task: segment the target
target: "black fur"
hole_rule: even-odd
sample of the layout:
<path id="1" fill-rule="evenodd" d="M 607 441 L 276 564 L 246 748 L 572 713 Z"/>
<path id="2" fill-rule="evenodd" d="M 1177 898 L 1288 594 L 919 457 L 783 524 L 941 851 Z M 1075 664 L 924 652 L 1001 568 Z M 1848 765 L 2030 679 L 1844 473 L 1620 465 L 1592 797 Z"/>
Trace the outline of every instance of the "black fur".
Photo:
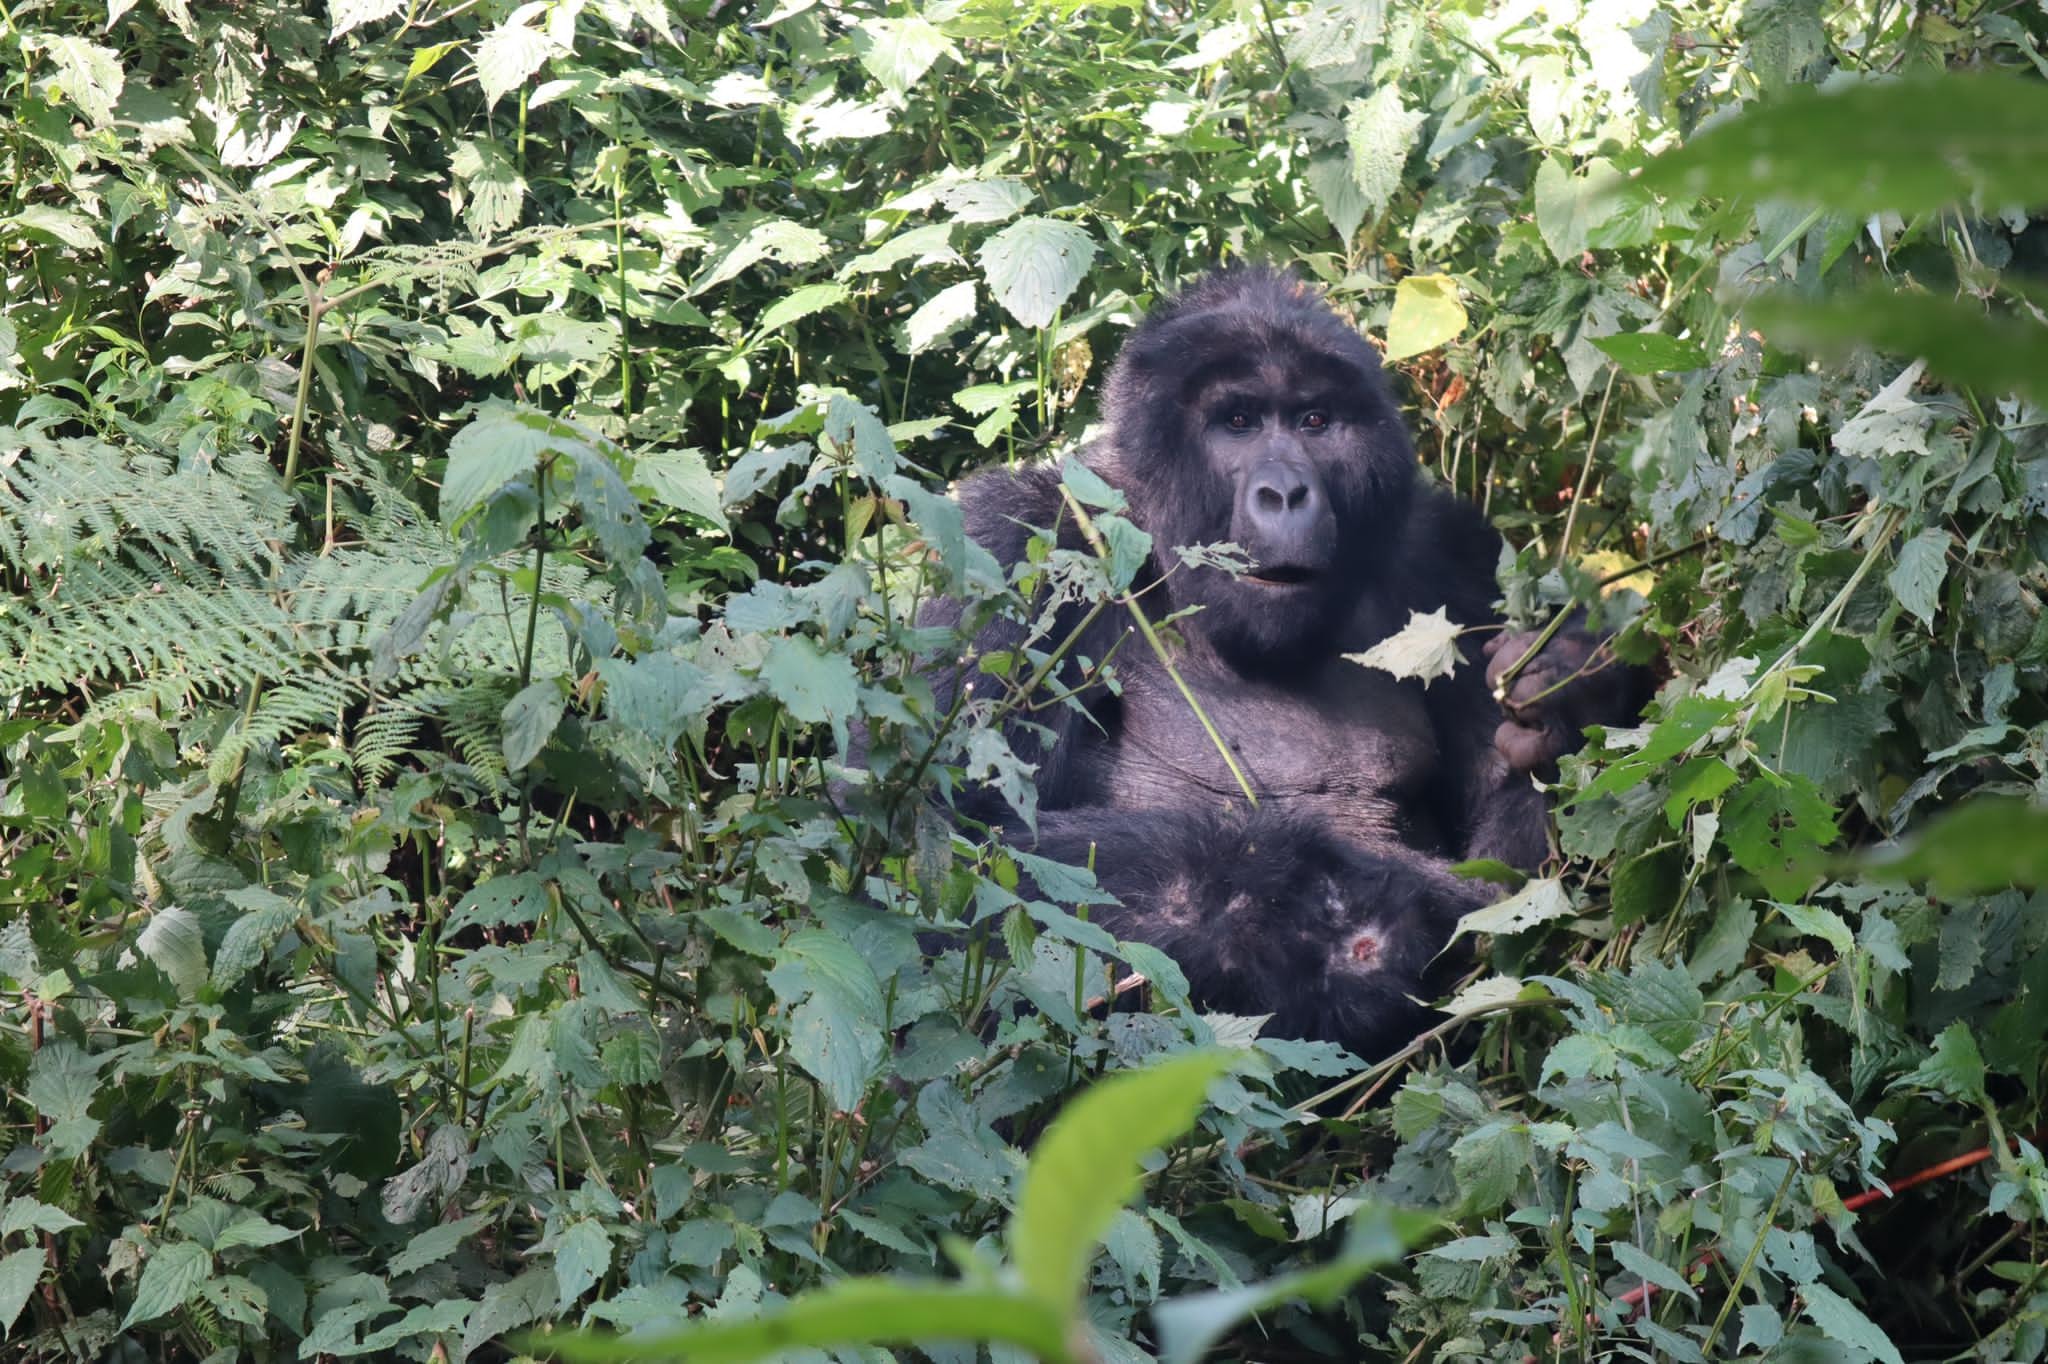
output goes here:
<path id="1" fill-rule="evenodd" d="M 1262 803 L 1254 813 L 1192 711 L 1140 640 L 1124 639 L 1115 654 L 1119 688 L 1091 688 L 1080 706 L 1051 707 L 1012 727 L 1012 747 L 1037 764 L 1038 852 L 1078 864 L 1094 845 L 1098 874 L 1124 904 L 1107 917 L 1115 933 L 1163 947 L 1183 965 L 1198 1003 L 1237 1012 L 1272 1012 L 1277 1033 L 1334 1040 L 1369 1056 L 1410 1035 L 1420 1016 L 1413 1000 L 1444 983 L 1430 970 L 1457 916 L 1490 897 L 1447 870 L 1452 860 L 1488 856 L 1531 870 L 1548 856 L 1547 804 L 1530 777 L 1578 740 L 1583 723 L 1623 723 L 1640 703 L 1641 674 L 1613 668 L 1505 715 L 1492 698 L 1476 640 L 1455 675 L 1424 688 L 1342 660 L 1405 625 L 1411 611 L 1445 610 L 1462 624 L 1493 624 L 1498 537 L 1474 508 L 1423 483 L 1374 351 L 1315 291 L 1279 272 L 1219 272 L 1156 309 L 1126 344 L 1107 382 L 1108 437 L 1080 457 L 1128 498 L 1131 519 L 1154 536 L 1154 556 L 1140 581 L 1154 614 L 1193 605 L 1175 663 L 1249 775 Z M 1062 504 L 1056 468 L 984 472 L 959 489 L 969 533 L 1006 566 L 1019 562 L 1034 528 L 1059 526 L 1062 544 L 1080 544 Z M 1539 658 L 1517 700 L 1527 699 L 1595 645 L 1583 629 L 1566 629 Z M 1124 611 L 1100 614 L 1055 683 L 1077 684 L 1083 659 L 1102 659 L 1132 626 Z M 1256 561 L 1251 576 L 1180 566 L 1173 547 L 1236 540 Z M 977 654 L 1016 647 L 1022 628 L 999 620 L 977 636 Z M 956 806 L 985 823 L 1004 818 L 992 794 L 965 791 Z M 1083 618 L 1079 605 L 1064 608 L 1055 641 Z M 933 678 L 943 703 L 967 673 Z M 957 620 L 958 606 L 940 604 L 933 617 Z"/>

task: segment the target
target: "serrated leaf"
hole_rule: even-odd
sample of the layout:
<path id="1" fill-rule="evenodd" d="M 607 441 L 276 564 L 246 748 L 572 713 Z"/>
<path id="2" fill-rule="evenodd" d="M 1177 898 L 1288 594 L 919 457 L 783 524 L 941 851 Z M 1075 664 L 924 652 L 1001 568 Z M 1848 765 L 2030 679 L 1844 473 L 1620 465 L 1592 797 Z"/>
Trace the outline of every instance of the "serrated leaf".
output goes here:
<path id="1" fill-rule="evenodd" d="M 104 252 L 104 247 L 99 230 L 92 219 L 78 213 L 43 204 L 29 204 L 10 217 L 0 218 L 0 229 L 9 229 L 47 236 L 65 245 L 81 251 Z"/>
<path id="2" fill-rule="evenodd" d="M 68 1040 L 56 1040 L 36 1051 L 31 1058 L 24 1094 L 32 1108 L 49 1123 L 40 1143 L 55 1157 L 68 1158 L 82 1154 L 100 1129 L 100 1123 L 89 1116 L 89 1107 L 96 1094 L 100 1060 Z"/>
<path id="3" fill-rule="evenodd" d="M 41 1247 L 30 1247 L 12 1252 L 0 1260 L 0 1339 L 9 1333 L 33 1291 L 47 1262 L 46 1253 Z"/>
<path id="4" fill-rule="evenodd" d="M 1096 1247 L 1116 1215 L 1136 1191 L 1142 1176 L 1139 1158 L 1185 1132 L 1193 1124 L 1209 1083 L 1222 1074 L 1229 1060 L 1218 1052 L 1195 1052 L 1139 1071 L 1123 1072 L 1095 1083 L 1066 1105 L 1034 1150 L 1009 1233 L 1015 1266 L 1023 1284 L 1044 1303 L 1069 1304 L 1077 1298 Z"/>
<path id="5" fill-rule="evenodd" d="M 808 316 L 843 303 L 849 296 L 849 291 L 844 284 L 828 282 L 805 285 L 773 303 L 762 313 L 756 324 L 755 337 L 764 337 Z"/>
<path id="6" fill-rule="evenodd" d="M 1895 563 L 1887 576 L 1887 582 L 1902 607 L 1931 628 L 1940 603 L 1940 591 L 1947 574 L 1947 553 L 1952 541 L 1950 533 L 1940 528 L 1930 528 L 1921 532 L 1901 546 Z"/>
<path id="7" fill-rule="evenodd" d="M 227 893 L 227 899 L 243 911 L 227 929 L 215 953 L 210 980 L 216 990 L 226 990 L 237 984 L 246 973 L 261 963 L 275 945 L 294 924 L 302 911 L 296 904 L 260 887 L 249 887 Z"/>
<path id="8" fill-rule="evenodd" d="M 523 23 L 506 22 L 486 35 L 475 51 L 475 65 L 479 84 L 489 105 L 521 86 L 542 68 L 552 53 L 552 45 L 546 35 Z"/>
<path id="9" fill-rule="evenodd" d="M 635 457 L 633 478 L 650 489 L 656 499 L 673 509 L 706 519 L 724 531 L 729 528 L 717 479 L 709 470 L 702 452 L 692 447 L 644 452 Z"/>
<path id="10" fill-rule="evenodd" d="M 207 982 L 209 971 L 202 924 L 196 915 L 179 906 L 167 906 L 156 912 L 137 938 L 137 950 L 168 977 L 184 997 L 191 998 Z"/>
<path id="11" fill-rule="evenodd" d="M 481 413 L 450 440 L 440 496 L 440 515 L 443 525 L 454 526 L 470 509 L 490 499 L 512 480 L 533 476 L 539 457 L 563 447 L 562 433 L 537 428 L 510 409 L 499 408 Z"/>
<path id="12" fill-rule="evenodd" d="M 1390 673 L 1397 678 L 1421 680 L 1425 686 L 1437 678 L 1451 675 L 1461 660 L 1456 641 L 1463 627 L 1448 618 L 1446 607 L 1429 613 L 1412 612 L 1406 625 L 1399 631 L 1362 652 L 1343 654 L 1346 660 Z"/>
<path id="13" fill-rule="evenodd" d="M 517 772 L 526 767 L 538 755 L 557 726 L 565 709 L 566 699 L 559 685 L 550 678 L 527 685 L 505 707 L 501 717 L 502 749 L 509 770 Z"/>
<path id="14" fill-rule="evenodd" d="M 1887 1364 L 1904 1364 L 1900 1353 L 1889 1337 L 1856 1306 L 1820 1282 L 1804 1284 L 1798 1289 L 1803 1300 L 1802 1312 L 1828 1339 L 1873 1357 Z"/>
<path id="15" fill-rule="evenodd" d="M 118 52 L 74 35 L 45 33 L 33 37 L 32 45 L 40 45 L 57 69 L 53 83 L 58 92 L 96 127 L 103 127 L 111 122 L 126 79 Z"/>
<path id="16" fill-rule="evenodd" d="M 554 1265 L 557 1287 L 556 1315 L 566 1314 L 576 1301 L 609 1270 L 612 1256 L 611 1238 L 600 1223 L 593 1219 L 585 1218 L 571 1223 L 561 1234 L 556 1243 Z"/>
<path id="17" fill-rule="evenodd" d="M 1632 332 L 1591 338 L 1591 344 L 1604 353 L 1626 372 L 1633 374 L 1650 374 L 1688 371 L 1704 367 L 1708 362 L 1706 351 L 1699 343 L 1656 332 Z"/>
<path id="18" fill-rule="evenodd" d="M 852 715 L 858 704 L 859 678 L 850 659 L 839 653 L 826 653 L 809 636 L 793 636 L 775 641 L 762 665 L 760 678 L 770 693 L 787 708 L 793 717 L 805 723 L 821 723 L 831 719 L 844 720 Z"/>
<path id="19" fill-rule="evenodd" d="M 1454 932 L 1454 938 L 1469 933 L 1504 935 L 1519 932 L 1539 924 L 1570 916 L 1575 910 L 1560 878 L 1534 878 L 1513 895 L 1493 905 L 1468 912 L 1460 918 Z"/>
<path id="20" fill-rule="evenodd" d="M 1399 281 L 1388 326 L 1386 359 L 1391 362 L 1429 351 L 1459 336 L 1469 322 L 1455 280 L 1444 274 L 1408 275 Z"/>
<path id="21" fill-rule="evenodd" d="M 653 1034 L 638 1028 L 632 1028 L 609 1039 L 601 1049 L 601 1061 L 607 1074 L 618 1083 L 632 1085 L 653 1083 L 661 1077 L 661 1048 L 658 1040 Z"/>
<path id="22" fill-rule="evenodd" d="M 470 1167 L 470 1150 L 466 1130 L 445 1122 L 433 1132 L 419 1161 L 386 1182 L 380 1197 L 386 1219 L 396 1225 L 410 1224 L 429 1200 L 451 1196 L 459 1191 Z"/>
<path id="23" fill-rule="evenodd" d="M 392 1257 L 385 1270 L 394 1278 L 437 1262 L 453 1252 L 464 1240 L 492 1222 L 490 1215 L 479 1214 L 453 1222 L 437 1224 L 414 1236 Z"/>
<path id="24" fill-rule="evenodd" d="M 1400 188 L 1405 162 L 1426 115 L 1405 108 L 1398 87 L 1387 83 L 1366 99 L 1352 102 L 1343 121 L 1350 155 L 1350 171 L 1369 216 L 1384 212 Z"/>
<path id="25" fill-rule="evenodd" d="M 943 290 L 919 307 L 903 324 L 908 353 L 919 355 L 975 316 L 978 290 L 972 281 L 962 281 Z"/>
<path id="26" fill-rule="evenodd" d="M 1473 1217 L 1485 1214 L 1505 1202 L 1529 1174 L 1533 1148 L 1531 1137 L 1523 1124 L 1497 1120 L 1462 1136 L 1452 1147 L 1453 1174 L 1460 1193 L 1460 1209 Z"/>
<path id="27" fill-rule="evenodd" d="M 144 1263 L 133 1301 L 121 1324 L 122 1331 L 140 1322 L 150 1321 L 174 1311 L 185 1304 L 212 1273 L 211 1256 L 205 1248 L 192 1242 L 181 1241 L 162 1245 Z"/>
<path id="28" fill-rule="evenodd" d="M 855 30 L 853 44 L 863 66 L 890 92 L 899 96 L 906 94 L 942 56 L 959 56 L 950 39 L 922 16 L 911 15 L 897 18 L 865 18 Z"/>
<path id="29" fill-rule="evenodd" d="M 1023 182 L 1012 177 L 998 176 L 956 182 L 938 190 L 935 195 L 941 207 L 958 223 L 975 224 L 1002 222 L 1014 216 L 1031 203 L 1035 195 Z"/>
<path id="30" fill-rule="evenodd" d="M 1035 328 L 1047 326 L 1081 281 L 1095 254 L 1096 246 L 1086 230 L 1074 224 L 1033 215 L 1020 219 L 989 238 L 977 253 L 984 277 L 996 300 L 1022 325 Z"/>
<path id="31" fill-rule="evenodd" d="M 466 892 L 441 929 L 444 935 L 452 934 L 472 926 L 491 928 L 533 923 L 547 904 L 545 881 L 531 871 L 497 875 Z"/>
<path id="32" fill-rule="evenodd" d="M 1615 1241 L 1609 1244 L 1609 1250 L 1623 1269 L 1644 1282 L 1697 1301 L 1699 1295 L 1676 1269 L 1654 1258 L 1630 1242 Z"/>
<path id="33" fill-rule="evenodd" d="M 404 11 L 408 0 L 329 0 L 328 9 L 330 20 L 330 42 L 355 28 L 387 19 Z"/>
<path id="34" fill-rule="evenodd" d="M 1949 1025 L 1935 1040 L 1930 1055 L 1911 1071 L 1892 1082 L 1891 1087 L 1916 1086 L 1933 1090 L 1965 1103 L 1982 1104 L 1987 1100 L 1985 1086 L 1986 1066 L 1973 1034 L 1966 1023 L 1958 1021 Z"/>

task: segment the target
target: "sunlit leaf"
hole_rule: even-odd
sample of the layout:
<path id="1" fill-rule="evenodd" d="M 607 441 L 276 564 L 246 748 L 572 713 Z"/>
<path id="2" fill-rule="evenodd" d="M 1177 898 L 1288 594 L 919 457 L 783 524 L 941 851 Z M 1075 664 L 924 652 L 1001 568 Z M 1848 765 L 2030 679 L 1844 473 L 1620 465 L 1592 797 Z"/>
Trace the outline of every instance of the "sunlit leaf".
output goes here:
<path id="1" fill-rule="evenodd" d="M 1467 327 L 1467 313 L 1459 297 L 1457 282 L 1444 274 L 1407 275 L 1398 282 L 1387 332 L 1386 360 L 1396 361 L 1431 350 L 1457 337 Z"/>
<path id="2" fill-rule="evenodd" d="M 1095 254 L 1095 244 L 1085 229 L 1073 223 L 1036 216 L 1019 219 L 987 240 L 978 254 L 984 277 L 997 301 L 1021 324 L 1028 327 L 1046 327 L 1079 284 Z"/>

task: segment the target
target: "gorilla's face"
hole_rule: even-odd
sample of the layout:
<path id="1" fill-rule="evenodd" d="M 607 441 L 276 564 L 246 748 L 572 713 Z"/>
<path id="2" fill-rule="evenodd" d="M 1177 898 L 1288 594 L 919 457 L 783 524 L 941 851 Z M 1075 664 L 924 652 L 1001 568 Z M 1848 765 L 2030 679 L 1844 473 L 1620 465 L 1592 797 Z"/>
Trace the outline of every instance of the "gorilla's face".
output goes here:
<path id="1" fill-rule="evenodd" d="M 1404 515 L 1413 480 L 1413 457 L 1370 347 L 1317 296 L 1283 275 L 1220 275 L 1154 313 L 1121 353 L 1108 392 L 1121 483 L 1141 524 L 1156 537 L 1174 607 L 1202 606 L 1191 626 L 1244 672 L 1298 668 L 1307 656 L 1328 651 L 1341 615 L 1375 572 Z M 1172 547 L 1225 541 L 1241 546 L 1253 563 L 1246 575 L 1174 566 Z"/>

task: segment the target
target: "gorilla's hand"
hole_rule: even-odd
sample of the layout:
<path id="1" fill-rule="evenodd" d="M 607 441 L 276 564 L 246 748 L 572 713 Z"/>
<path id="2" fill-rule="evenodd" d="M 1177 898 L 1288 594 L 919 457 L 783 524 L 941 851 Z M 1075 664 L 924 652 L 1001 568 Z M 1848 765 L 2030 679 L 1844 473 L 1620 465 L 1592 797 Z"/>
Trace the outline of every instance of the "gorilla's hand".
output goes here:
<path id="1" fill-rule="evenodd" d="M 1586 628 L 1583 613 L 1575 613 L 1501 692 L 1500 679 L 1536 643 L 1540 632 L 1502 631 L 1485 643 L 1487 688 L 1499 698 L 1505 716 L 1494 734 L 1494 747 L 1514 770 L 1549 775 L 1559 757 L 1579 746 L 1586 725 L 1628 724 L 1646 697 L 1647 673 L 1642 669 L 1619 663 L 1602 638 Z"/>

